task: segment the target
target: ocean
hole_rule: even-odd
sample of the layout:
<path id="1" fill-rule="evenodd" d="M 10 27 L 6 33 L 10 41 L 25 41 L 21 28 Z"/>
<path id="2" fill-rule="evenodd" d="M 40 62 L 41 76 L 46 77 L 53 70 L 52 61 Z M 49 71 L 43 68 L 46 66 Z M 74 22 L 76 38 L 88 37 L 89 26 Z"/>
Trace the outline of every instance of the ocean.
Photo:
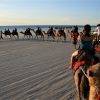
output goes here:
<path id="1" fill-rule="evenodd" d="M 45 30 L 52 26 L 57 29 L 61 27 L 65 28 L 63 27 L 70 28 L 71 28 L 75 25 L 18 25 L 20 26 L 16 25 L 14 26 L 0 26 L 0 32 L 1 30 L 4 31 L 5 29 L 9 29 L 11 31 L 16 28 L 17 28 L 18 31 L 22 31 L 27 29 L 28 28 L 38 29 L 36 28 L 39 27 L 43 29 L 44 30 Z M 83 29 L 83 26 L 79 25 L 81 26 L 78 25 L 79 30 Z M 96 26 L 92 26 L 92 31 L 95 27 Z"/>
<path id="2" fill-rule="evenodd" d="M 39 27 L 43 30 L 42 31 L 48 32 L 46 31 L 50 28 L 48 27 L 52 27 L 50 26 L 54 27 L 55 30 L 56 28 L 56 32 L 59 28 L 63 27 L 61 28 L 72 29 L 74 25 L 18 25 L 20 26 L 16 25 L 14 26 L 0 26 L 0 31 L 4 32 L 6 28 L 6 30 L 9 29 L 12 33 L 13 29 L 15 29 L 16 28 L 18 32 L 20 37 L 23 37 L 23 35 L 19 32 L 23 31 L 24 32 L 27 28 L 31 28 L 35 30 Z M 79 32 L 82 32 L 83 30 L 83 26 L 79 26 L 78 24 L 78 28 Z M 97 27 L 93 26 L 92 27 L 92 31 L 95 31 L 95 28 Z M 33 35 L 35 35 L 33 31 L 31 31 Z M 67 31 L 66 30 L 66 32 L 67 32 Z"/>

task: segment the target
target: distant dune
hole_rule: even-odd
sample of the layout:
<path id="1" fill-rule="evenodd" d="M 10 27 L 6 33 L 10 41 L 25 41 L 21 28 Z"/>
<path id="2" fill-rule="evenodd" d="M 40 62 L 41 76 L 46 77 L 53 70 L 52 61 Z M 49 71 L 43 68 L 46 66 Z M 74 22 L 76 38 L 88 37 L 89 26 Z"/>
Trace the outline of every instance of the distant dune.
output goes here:
<path id="1" fill-rule="evenodd" d="M 69 70 L 70 62 L 70 58 L 72 51 L 71 43 L 69 42 L 64 43 L 60 42 L 55 42 L 45 41 L 25 40 L 13 41 L 15 40 L 3 40 L 5 41 L 0 41 L 0 100 L 74 100 L 75 98 L 75 87 L 72 73 L 70 69 Z"/>

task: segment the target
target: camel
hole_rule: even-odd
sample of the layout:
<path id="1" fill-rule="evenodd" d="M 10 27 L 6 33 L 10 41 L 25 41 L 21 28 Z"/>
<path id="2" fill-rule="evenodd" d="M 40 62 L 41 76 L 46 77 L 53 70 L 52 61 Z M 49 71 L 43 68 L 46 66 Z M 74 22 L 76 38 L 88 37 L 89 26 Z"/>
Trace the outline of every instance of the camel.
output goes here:
<path id="1" fill-rule="evenodd" d="M 15 37 L 16 35 L 18 39 L 19 37 L 17 30 L 15 31 L 14 29 L 11 33 L 9 30 L 10 29 L 6 30 L 5 30 L 4 34 L 2 31 L 2 35 L 3 33 L 6 37 L 9 36 L 10 36 L 10 39 L 13 35 Z"/>
<path id="2" fill-rule="evenodd" d="M 77 45 L 79 34 L 78 32 L 71 31 L 70 35 L 71 33 L 71 39 L 73 44 L 75 48 L 75 50 Z"/>
<path id="3" fill-rule="evenodd" d="M 5 30 L 3 34 L 7 37 L 8 36 L 10 36 L 10 39 L 12 34 L 9 30 L 10 29 L 6 30 Z"/>
<path id="4" fill-rule="evenodd" d="M 2 37 L 3 32 L 1 30 L 0 35 L 0 39 L 3 39 L 3 35 Z"/>
<path id="5" fill-rule="evenodd" d="M 58 29 L 58 35 L 57 33 L 58 38 L 61 37 L 59 38 L 63 37 L 65 42 L 66 40 L 66 32 L 65 34 L 64 30 L 60 29 L 59 31 Z"/>
<path id="6" fill-rule="evenodd" d="M 78 100 L 83 100 L 81 99 L 85 100 L 84 99 L 88 100 L 89 96 L 89 90 L 90 90 L 88 78 L 85 76 L 87 76 L 86 73 L 89 67 L 95 63 L 93 62 L 98 63 L 100 60 L 100 59 L 94 58 L 96 59 L 90 59 L 92 58 L 90 54 L 85 53 L 84 51 L 77 50 L 72 54 L 71 61 L 71 67 L 73 72 L 74 78 L 75 83 L 78 96 L 77 95 Z"/>
<path id="7" fill-rule="evenodd" d="M 15 37 L 16 35 L 19 40 L 19 36 L 17 30 L 13 30 L 11 34 L 13 35 L 11 36 L 14 36 Z"/>
<path id="8" fill-rule="evenodd" d="M 31 37 L 33 38 L 32 32 L 31 34 L 29 27 L 28 30 L 27 28 L 25 32 L 23 32 L 21 31 L 20 33 L 24 34 L 24 39 L 26 35 L 27 38 L 32 38 Z M 28 37 L 28 36 L 29 36 L 30 37 Z"/>
<path id="9" fill-rule="evenodd" d="M 89 94 L 89 100 L 100 100 L 100 63 L 99 63 L 97 64 L 96 64 L 90 67 L 87 71 L 87 73 L 89 84 L 90 89 Z"/>
<path id="10" fill-rule="evenodd" d="M 72 36 L 71 29 L 68 29 L 67 32 L 68 35 L 67 35 L 69 38 L 71 43 L 72 41 Z"/>
<path id="11" fill-rule="evenodd" d="M 47 35 L 48 40 L 51 36 L 52 37 L 54 41 L 57 36 L 56 30 L 52 30 L 54 29 L 52 28 L 47 31 L 48 32 L 43 31 L 44 34 Z"/>
<path id="12" fill-rule="evenodd" d="M 42 36 L 41 37 L 44 41 L 44 33 L 38 28 L 39 29 L 35 31 L 34 29 L 30 29 L 35 33 L 36 36 L 34 37 L 38 39 L 38 36 Z"/>

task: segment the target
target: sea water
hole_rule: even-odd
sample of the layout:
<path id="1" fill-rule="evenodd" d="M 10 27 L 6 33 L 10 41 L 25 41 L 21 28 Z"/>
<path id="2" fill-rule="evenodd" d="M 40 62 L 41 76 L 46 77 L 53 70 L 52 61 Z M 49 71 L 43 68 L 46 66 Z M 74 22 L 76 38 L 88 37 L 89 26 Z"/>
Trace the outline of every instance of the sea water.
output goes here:
<path id="1" fill-rule="evenodd" d="M 53 28 L 57 30 L 61 27 L 64 27 L 62 28 L 66 27 L 66 29 L 72 29 L 74 25 L 18 25 L 20 26 L 16 25 L 14 26 L 0 26 L 0 31 L 4 32 L 6 28 L 6 31 L 8 28 L 11 32 L 16 28 L 19 34 L 19 36 L 23 36 L 24 35 L 20 33 L 21 31 L 25 32 L 26 29 L 29 28 L 36 30 L 39 26 L 42 30 L 43 31 L 48 32 L 46 31 L 50 28 L 49 27 L 53 26 L 51 27 L 55 27 Z M 83 26 L 78 26 L 79 32 L 82 32 L 83 30 Z M 92 26 L 92 31 L 94 31 L 96 27 L 94 26 Z M 31 31 L 34 36 L 35 34 L 35 33 Z"/>

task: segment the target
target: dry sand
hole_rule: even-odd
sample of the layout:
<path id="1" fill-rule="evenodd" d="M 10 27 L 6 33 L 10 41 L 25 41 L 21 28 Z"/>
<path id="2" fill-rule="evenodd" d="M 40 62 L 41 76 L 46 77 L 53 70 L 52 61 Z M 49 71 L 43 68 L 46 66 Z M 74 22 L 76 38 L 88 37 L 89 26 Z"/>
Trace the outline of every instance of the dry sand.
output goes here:
<path id="1" fill-rule="evenodd" d="M 69 70 L 70 62 L 70 58 L 72 51 L 71 43 L 69 42 L 64 43 L 60 42 L 41 41 L 29 40 L 3 40 L 5 41 L 0 41 L 0 100 L 74 100 L 75 98 L 75 87 L 72 73 L 70 69 Z"/>

